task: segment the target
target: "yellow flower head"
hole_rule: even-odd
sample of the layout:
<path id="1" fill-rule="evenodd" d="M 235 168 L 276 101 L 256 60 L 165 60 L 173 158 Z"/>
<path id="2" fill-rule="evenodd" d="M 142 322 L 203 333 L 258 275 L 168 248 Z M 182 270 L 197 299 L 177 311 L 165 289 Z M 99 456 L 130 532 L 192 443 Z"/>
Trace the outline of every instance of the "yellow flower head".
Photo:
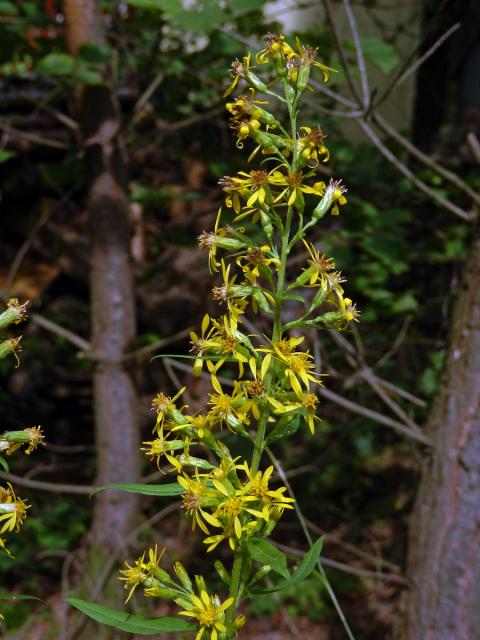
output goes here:
<path id="1" fill-rule="evenodd" d="M 177 598 L 176 602 L 184 609 L 178 614 L 188 617 L 196 619 L 199 629 L 195 640 L 218 640 L 218 633 L 224 633 L 228 630 L 225 625 L 225 611 L 234 603 L 234 598 L 228 598 L 222 604 L 218 595 L 209 595 L 207 591 L 201 590 L 198 596 L 192 594 L 188 596 Z"/>
<path id="2" fill-rule="evenodd" d="M 6 532 L 18 531 L 26 518 L 28 507 L 27 503 L 16 496 L 11 484 L 8 484 L 8 488 L 2 487 L 0 489 L 0 535 Z"/>

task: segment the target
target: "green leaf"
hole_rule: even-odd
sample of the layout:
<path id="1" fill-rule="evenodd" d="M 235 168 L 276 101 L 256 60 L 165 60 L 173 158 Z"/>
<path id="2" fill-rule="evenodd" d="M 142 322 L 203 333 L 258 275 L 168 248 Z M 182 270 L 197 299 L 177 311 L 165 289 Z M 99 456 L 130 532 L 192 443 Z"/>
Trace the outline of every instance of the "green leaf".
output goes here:
<path id="1" fill-rule="evenodd" d="M 288 579 L 290 576 L 287 566 L 287 559 L 284 553 L 278 549 L 268 541 L 262 538 L 253 538 L 247 542 L 248 551 L 252 559 L 263 565 L 268 565 L 283 577 Z"/>
<path id="2" fill-rule="evenodd" d="M 0 600 L 21 601 L 26 600 L 30 600 L 43 601 L 39 598 L 34 596 L 29 595 L 13 594 L 0 594 Z"/>
<path id="3" fill-rule="evenodd" d="M 289 584 L 300 582 L 309 576 L 315 568 L 323 546 L 325 536 L 322 536 L 316 541 L 302 559 L 298 567 L 294 572 L 289 582 Z"/>
<path id="4" fill-rule="evenodd" d="M 283 415 L 277 423 L 275 427 L 266 439 L 266 444 L 270 444 L 280 440 L 291 436 L 296 433 L 300 425 L 300 415 L 290 412 L 287 414 Z"/>
<path id="5" fill-rule="evenodd" d="M 407 291 L 400 296 L 392 305 L 391 309 L 393 313 L 403 314 L 404 313 L 415 312 L 418 308 L 418 303 L 416 299 L 412 293 Z"/>
<path id="6" fill-rule="evenodd" d="M 299 565 L 288 580 L 283 581 L 279 583 L 273 588 L 253 591 L 252 594 L 271 593 L 283 590 L 300 583 L 312 573 L 316 566 L 322 549 L 325 536 L 322 536 L 316 541 L 302 559 Z"/>
<path id="7" fill-rule="evenodd" d="M 0 14 L 13 16 L 18 15 L 18 9 L 14 3 L 5 0 L 1 0 L 3 1 L 0 1 Z"/>
<path id="8" fill-rule="evenodd" d="M 3 149 L 0 149 L 0 164 L 7 162 L 7 161 L 13 157 L 17 156 L 16 152 Z"/>
<path id="9" fill-rule="evenodd" d="M 104 79 L 99 72 L 87 69 L 83 69 L 76 72 L 72 78 L 73 82 L 77 84 L 82 84 L 91 86 L 96 85 L 100 85 L 104 83 Z"/>
<path id="10" fill-rule="evenodd" d="M 0 465 L 4 470 L 7 473 L 9 473 L 9 466 L 7 462 L 4 458 L 0 456 Z"/>
<path id="11" fill-rule="evenodd" d="M 181 619 L 173 617 L 148 617 L 133 615 L 123 611 L 119 611 L 106 607 L 102 605 L 81 600 L 73 597 L 66 598 L 67 603 L 74 607 L 89 617 L 103 624 L 131 633 L 142 635 L 155 635 L 159 633 L 194 631 L 194 626 Z"/>
<path id="12" fill-rule="evenodd" d="M 101 65 L 106 63 L 110 60 L 111 56 L 111 52 L 106 46 L 98 45 L 91 43 L 86 43 L 80 48 L 79 53 L 79 57 L 85 64 L 93 66 L 97 65 Z"/>
<path id="13" fill-rule="evenodd" d="M 177 0 L 129 0 L 128 3 L 129 5 L 140 9 L 161 11 L 170 12 L 174 11 L 177 12 L 182 9 L 181 3 Z"/>
<path id="14" fill-rule="evenodd" d="M 238 16 L 247 14 L 254 11 L 258 11 L 262 6 L 263 2 L 256 0 L 229 0 L 227 3 L 234 15 Z"/>
<path id="15" fill-rule="evenodd" d="M 39 62 L 37 66 L 37 70 L 40 74 L 60 77 L 72 74 L 75 68 L 75 61 L 74 57 L 66 53 L 56 52 L 45 55 Z"/>
<path id="16" fill-rule="evenodd" d="M 362 49 L 366 60 L 385 74 L 392 72 L 399 63 L 399 58 L 393 46 L 390 44 L 373 37 L 363 37 L 361 40 Z"/>
<path id="17" fill-rule="evenodd" d="M 176 483 L 172 483 L 160 485 L 141 484 L 129 483 L 113 483 L 98 487 L 97 487 L 92 491 L 91 496 L 101 491 L 108 489 L 114 489 L 132 493 L 153 496 L 174 496 L 181 495 L 184 491 L 180 485 Z"/>

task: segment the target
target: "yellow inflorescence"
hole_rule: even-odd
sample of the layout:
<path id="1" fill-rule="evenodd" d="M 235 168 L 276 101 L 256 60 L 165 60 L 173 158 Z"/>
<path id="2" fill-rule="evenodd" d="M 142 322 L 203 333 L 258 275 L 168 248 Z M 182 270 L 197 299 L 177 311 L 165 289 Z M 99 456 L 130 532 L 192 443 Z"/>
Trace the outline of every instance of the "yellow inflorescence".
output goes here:
<path id="1" fill-rule="evenodd" d="M 249 571 L 255 571 L 248 549 L 252 540 L 269 536 L 284 511 L 294 507 L 285 487 L 277 485 L 273 465 L 261 471 L 259 465 L 265 445 L 293 433 L 303 423 L 313 434 L 319 418 L 317 388 L 322 385 L 322 374 L 317 371 L 315 360 L 298 331 L 304 328 L 344 329 L 359 316 L 354 304 L 344 294 L 342 276 L 335 263 L 305 238 L 308 231 L 328 213 L 336 216 L 347 202 L 341 180 L 331 180 L 327 185 L 318 174 L 318 166 L 330 158 L 325 134 L 319 126 L 297 126 L 299 100 L 309 85 L 310 74 L 317 68 L 326 82 L 332 69 L 316 60 L 316 50 L 297 41 L 293 47 L 283 35 L 266 35 L 266 46 L 253 59 L 250 53 L 232 64 L 226 97 L 242 86 L 242 94 L 229 98 L 227 109 L 238 148 L 251 144 L 250 159 L 263 158 L 257 167 L 220 179 L 226 210 L 219 209 L 213 231 L 203 231 L 198 240 L 201 248 L 208 251 L 209 269 L 221 279 L 212 289 L 212 297 L 224 310 L 218 319 L 205 314 L 199 331 L 190 332 L 194 376 L 208 375 L 212 386 L 203 411 L 189 413 L 187 405 L 179 406 L 183 389 L 172 397 L 159 393 L 151 406 L 156 413 L 155 439 L 144 443 L 146 455 L 176 473 L 186 517 L 199 529 L 209 552 L 224 544 L 235 552 L 235 564 L 230 578 L 222 567 L 220 575 L 229 586 L 229 597 L 222 602 L 218 595 L 210 595 L 201 576 L 196 577 L 194 586 L 181 563 L 174 564 L 175 580 L 158 567 L 157 552 L 146 561 L 144 555 L 121 572 L 130 599 L 137 585 L 142 585 L 146 595 L 168 597 L 183 609 L 180 613 L 197 624 L 197 640 L 232 639 L 245 622 L 245 616 L 235 614 Z M 251 462 L 234 456 L 219 435 L 226 430 L 254 444 Z M 249 312 L 273 320 L 271 336 L 252 334 L 245 317 Z M 297 317 L 284 319 L 281 309 L 286 302 L 297 303 Z M 274 103 L 288 110 L 289 123 L 282 122 Z M 301 254 L 287 270 L 287 259 L 296 248 Z M 264 68 L 269 70 L 265 82 L 260 76 Z M 198 449 L 200 458 L 190 454 Z"/>

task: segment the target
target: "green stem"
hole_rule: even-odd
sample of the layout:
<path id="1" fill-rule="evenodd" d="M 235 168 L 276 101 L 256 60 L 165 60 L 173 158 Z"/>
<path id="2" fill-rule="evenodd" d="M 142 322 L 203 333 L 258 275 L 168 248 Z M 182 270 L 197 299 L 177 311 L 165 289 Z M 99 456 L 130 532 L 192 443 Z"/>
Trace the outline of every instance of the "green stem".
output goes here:
<path id="1" fill-rule="evenodd" d="M 298 519 L 306 539 L 311 549 L 313 542 L 305 517 L 298 504 L 291 486 L 280 463 L 270 449 L 266 446 L 266 452 L 287 489 L 289 496 L 295 500 L 294 504 L 294 508 Z M 354 636 L 351 630 L 326 573 L 320 559 L 318 559 L 316 564 L 321 576 L 324 585 L 338 615 L 341 621 L 347 636 L 349 640 L 355 640 Z"/>
<path id="2" fill-rule="evenodd" d="M 277 341 L 281 339 L 282 333 L 282 323 L 281 318 L 282 302 L 285 286 L 286 265 L 290 248 L 289 242 L 294 209 L 291 204 L 288 209 L 284 227 L 282 231 L 280 261 L 276 286 L 277 302 L 275 308 L 272 340 Z M 244 587 L 242 577 L 246 550 L 241 546 L 235 551 L 229 595 L 235 599 L 226 614 L 226 622 L 229 633 L 234 631 L 233 625 L 236 613 Z M 259 418 L 250 468 L 253 477 L 257 472 L 265 445 L 265 438 L 269 414 L 269 405 L 264 404 Z M 296 99 L 293 103 L 286 99 L 289 112 L 292 138 L 295 142 L 297 137 L 296 120 Z M 298 149 L 295 144 L 291 169 L 295 170 L 298 160 Z M 268 377 L 267 387 L 271 385 L 275 378 L 275 369 Z"/>
<path id="3" fill-rule="evenodd" d="M 226 618 L 227 628 L 235 634 L 229 637 L 235 637 L 236 633 L 233 627 L 235 616 L 239 603 L 241 594 L 243 590 L 242 577 L 242 572 L 245 552 L 243 547 L 239 547 L 235 553 L 232 571 L 232 576 L 230 585 L 229 596 L 234 598 L 234 601 L 227 611 L 226 614 Z"/>

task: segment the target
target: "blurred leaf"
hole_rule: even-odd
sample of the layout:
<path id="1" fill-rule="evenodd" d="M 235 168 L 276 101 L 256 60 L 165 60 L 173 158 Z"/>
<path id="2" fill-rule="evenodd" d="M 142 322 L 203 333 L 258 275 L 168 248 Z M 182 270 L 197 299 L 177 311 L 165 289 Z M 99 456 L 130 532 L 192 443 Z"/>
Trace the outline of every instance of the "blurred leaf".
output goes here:
<path id="1" fill-rule="evenodd" d="M 20 601 L 31 600 L 42 601 L 41 599 L 35 596 L 28 595 L 14 594 L 16 595 L 10 594 L 0 594 L 0 600 Z"/>
<path id="2" fill-rule="evenodd" d="M 414 295 L 410 292 L 405 292 L 393 303 L 391 309 L 393 313 L 403 313 L 412 312 L 416 311 L 418 307 L 418 303 Z"/>
<path id="3" fill-rule="evenodd" d="M 4 470 L 7 473 L 9 473 L 9 466 L 6 460 L 1 455 L 0 457 L 0 465 Z"/>
<path id="4" fill-rule="evenodd" d="M 60 52 L 56 52 L 48 54 L 41 59 L 37 66 L 38 74 L 56 76 L 60 77 L 72 74 L 75 68 L 75 58 L 69 54 Z"/>
<path id="5" fill-rule="evenodd" d="M 386 74 L 390 73 L 396 68 L 399 63 L 399 57 L 392 45 L 374 37 L 361 37 L 361 43 L 365 59 L 381 71 Z"/>
<path id="6" fill-rule="evenodd" d="M 266 439 L 266 444 L 270 444 L 291 436 L 296 433 L 300 425 L 300 415 L 296 414 L 287 414 L 282 416 L 275 427 Z"/>
<path id="7" fill-rule="evenodd" d="M 131 6 L 136 7 L 141 9 L 150 10 L 170 12 L 174 11 L 178 12 L 182 11 L 182 3 L 178 0 L 129 0 L 128 3 Z"/>
<path id="8" fill-rule="evenodd" d="M 111 51 L 105 46 L 90 43 L 86 43 L 80 48 L 79 55 L 80 60 L 86 64 L 92 66 L 105 64 L 110 60 L 111 56 Z"/>
<path id="9" fill-rule="evenodd" d="M 276 572 L 285 578 L 289 578 L 290 574 L 287 567 L 287 559 L 284 553 L 278 549 L 272 544 L 265 539 L 261 538 L 252 538 L 247 543 L 248 551 L 252 559 L 263 565 L 268 565 Z"/>
<path id="10" fill-rule="evenodd" d="M 16 152 L 3 149 L 0 149 L 0 164 L 7 162 L 11 158 L 16 156 L 17 154 Z"/>
<path id="11" fill-rule="evenodd" d="M 66 602 L 97 622 L 131 633 L 142 635 L 156 635 L 159 633 L 195 631 L 195 627 L 180 618 L 170 617 L 147 617 L 135 615 L 122 611 L 115 610 L 96 603 L 89 602 L 72 597 L 68 597 Z"/>
<path id="12" fill-rule="evenodd" d="M 86 69 L 77 71 L 73 76 L 72 79 L 76 84 L 82 84 L 91 86 L 96 85 L 100 85 L 104 83 L 104 80 L 102 76 L 99 72 Z"/>
<path id="13" fill-rule="evenodd" d="M 181 495 L 184 491 L 180 485 L 176 483 L 172 483 L 160 485 L 139 484 L 133 483 L 111 483 L 94 489 L 90 495 L 94 495 L 99 492 L 108 489 L 114 489 L 132 493 L 154 496 L 174 496 Z"/>
<path id="14" fill-rule="evenodd" d="M 14 16 L 18 15 L 18 9 L 16 5 L 12 2 L 11 2 L 4 0 L 0 0 L 0 14 Z"/>

